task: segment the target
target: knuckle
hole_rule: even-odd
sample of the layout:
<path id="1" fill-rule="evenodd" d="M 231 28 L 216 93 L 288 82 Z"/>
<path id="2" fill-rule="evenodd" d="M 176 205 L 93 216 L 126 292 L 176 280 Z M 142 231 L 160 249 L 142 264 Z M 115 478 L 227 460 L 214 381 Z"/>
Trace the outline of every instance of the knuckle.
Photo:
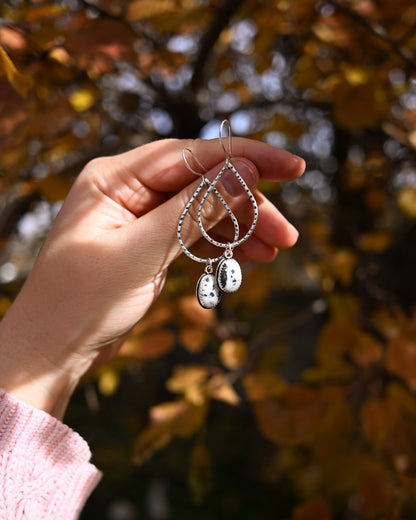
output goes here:
<path id="1" fill-rule="evenodd" d="M 201 217 L 202 223 L 205 229 L 210 229 L 220 222 L 224 216 L 225 210 L 219 200 L 214 196 L 210 195 L 204 202 L 201 209 Z M 200 205 L 200 201 L 195 201 L 191 206 L 188 213 L 190 218 L 194 225 L 199 226 L 198 217 L 199 209 Z"/>

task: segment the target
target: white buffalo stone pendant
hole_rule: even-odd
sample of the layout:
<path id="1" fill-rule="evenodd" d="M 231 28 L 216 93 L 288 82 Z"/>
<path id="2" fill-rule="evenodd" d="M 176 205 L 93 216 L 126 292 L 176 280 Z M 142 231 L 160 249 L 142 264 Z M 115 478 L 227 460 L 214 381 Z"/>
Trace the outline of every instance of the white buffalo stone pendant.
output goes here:
<path id="1" fill-rule="evenodd" d="M 196 288 L 196 295 L 199 303 L 203 308 L 208 309 L 213 308 L 217 306 L 221 298 L 221 293 L 217 284 L 216 278 L 213 274 L 209 273 L 204 273 L 199 279 Z"/>
<path id="2" fill-rule="evenodd" d="M 223 258 L 219 263 L 217 268 L 216 275 L 217 282 L 218 286 L 222 292 L 227 293 L 232 293 L 238 290 L 241 285 L 242 281 L 242 274 L 241 267 L 235 259 L 231 258 Z"/>

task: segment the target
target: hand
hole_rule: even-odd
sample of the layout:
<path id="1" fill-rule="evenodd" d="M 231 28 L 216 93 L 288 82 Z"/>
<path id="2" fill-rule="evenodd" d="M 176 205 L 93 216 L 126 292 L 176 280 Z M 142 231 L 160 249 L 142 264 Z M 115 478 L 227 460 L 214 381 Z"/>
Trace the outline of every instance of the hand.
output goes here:
<path id="1" fill-rule="evenodd" d="M 182 159 L 182 148 L 188 146 L 209 171 L 207 177 L 213 179 L 225 160 L 218 140 L 206 141 L 161 140 L 114 157 L 95 159 L 85 167 L 74 184 L 43 246 L 32 270 L 18 297 L 0 325 L 0 350 L 2 357 L 0 372 L 0 386 L 33 405 L 61 417 L 70 396 L 82 375 L 95 363 L 101 362 L 113 356 L 131 329 L 144 314 L 161 291 L 169 264 L 181 253 L 176 234 L 178 218 L 200 181 L 186 167 Z M 298 177 L 304 171 L 304 161 L 290 153 L 259 142 L 241 138 L 233 138 L 233 163 L 250 187 L 254 189 L 260 177 L 272 181 L 286 181 Z M 289 247 L 297 241 L 297 232 L 264 196 L 255 191 L 260 213 L 254 235 L 235 252 L 241 262 L 250 258 L 264 263 L 273 260 L 278 248 Z M 250 225 L 247 197 L 237 182 L 227 174 L 223 177 L 221 191 L 228 191 L 233 197 L 226 198 L 241 223 Z M 221 203 L 204 205 L 204 224 L 220 236 L 233 236 Z M 182 236 L 188 248 L 202 236 L 196 223 L 190 217 L 185 220 Z M 198 251 L 198 242 L 191 250 Z"/>

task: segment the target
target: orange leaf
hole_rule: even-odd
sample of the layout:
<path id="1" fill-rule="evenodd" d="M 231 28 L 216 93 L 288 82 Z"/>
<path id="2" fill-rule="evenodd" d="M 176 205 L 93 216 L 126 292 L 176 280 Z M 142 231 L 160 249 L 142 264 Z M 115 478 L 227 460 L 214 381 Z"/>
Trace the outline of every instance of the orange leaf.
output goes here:
<path id="1" fill-rule="evenodd" d="M 224 366 L 230 370 L 235 370 L 239 368 L 244 364 L 247 359 L 248 354 L 247 347 L 245 343 L 242 339 L 238 338 L 225 340 L 221 345 L 219 351 L 219 356 L 221 361 Z"/>
<path id="2" fill-rule="evenodd" d="M 293 516 L 293 520 L 332 520 L 332 513 L 329 507 L 325 502 L 318 500 L 312 500 L 294 508 Z"/>
<path id="3" fill-rule="evenodd" d="M 8 81 L 13 87 L 22 97 L 26 97 L 28 92 L 32 85 L 32 80 L 30 77 L 19 72 L 10 58 L 2 46 L 0 46 L 0 70 L 6 77 Z"/>
<path id="4" fill-rule="evenodd" d="M 153 359 L 161 357 L 171 350 L 172 350 L 175 345 L 176 339 L 174 332 L 169 330 L 165 330 L 161 330 L 151 331 L 141 335 L 131 335 L 124 343 L 118 355 L 125 356 L 131 356 L 140 359 Z"/>
<path id="5" fill-rule="evenodd" d="M 36 182 L 36 187 L 38 192 L 49 201 L 52 202 L 63 201 L 66 197 L 71 187 L 72 183 L 68 178 L 62 176 L 56 175 L 50 175 Z"/>
<path id="6" fill-rule="evenodd" d="M 322 416 L 324 409 L 324 404 L 318 392 L 308 388 L 299 386 L 292 386 L 285 391 L 280 398 L 256 403 L 254 407 L 255 416 L 259 427 L 262 432 L 268 439 L 277 444 L 289 445 L 308 444 L 314 441 L 319 430 Z"/>
<path id="7" fill-rule="evenodd" d="M 386 366 L 388 370 L 402 378 L 412 390 L 416 390 L 416 343 L 414 339 L 403 334 L 402 335 L 391 340 L 388 345 L 386 353 Z"/>
<path id="8" fill-rule="evenodd" d="M 360 412 L 362 425 L 363 434 L 367 440 L 378 448 L 382 447 L 387 440 L 398 423 L 400 419 L 400 414 L 393 402 L 382 399 L 373 399 L 366 402 L 362 407 Z"/>
<path id="9" fill-rule="evenodd" d="M 180 341 L 184 348 L 190 352 L 194 353 L 201 352 L 205 347 L 207 343 L 210 336 L 209 329 L 201 327 L 191 326 L 186 326 L 180 329 Z"/>
<path id="10" fill-rule="evenodd" d="M 287 386 L 285 382 L 281 377 L 274 373 L 269 371 L 263 371 L 259 372 L 252 372 L 245 375 L 243 379 L 244 388 L 250 401 L 255 402 L 261 401 L 280 396 Z"/>
<path id="11" fill-rule="evenodd" d="M 360 331 L 357 335 L 356 340 L 349 350 L 349 354 L 356 364 L 362 366 L 368 366 L 380 361 L 382 357 L 383 351 L 382 345 L 374 337 L 367 333 Z"/>

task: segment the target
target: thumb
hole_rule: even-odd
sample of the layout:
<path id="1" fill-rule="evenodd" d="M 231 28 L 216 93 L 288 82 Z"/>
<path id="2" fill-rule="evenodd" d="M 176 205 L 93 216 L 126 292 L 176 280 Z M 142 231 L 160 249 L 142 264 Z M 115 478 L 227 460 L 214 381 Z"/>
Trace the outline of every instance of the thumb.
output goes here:
<path id="1" fill-rule="evenodd" d="M 140 269 L 142 273 L 146 272 L 152 277 L 157 273 L 166 268 L 182 251 L 177 238 L 177 230 L 180 216 L 201 182 L 199 179 L 186 187 L 168 200 L 137 220 L 127 227 L 132 239 L 139 245 L 133 254 L 140 263 Z M 227 169 L 216 187 L 223 196 L 227 204 L 233 212 L 249 200 L 246 191 L 231 169 Z M 198 226 L 198 210 L 200 202 L 205 191 L 204 187 L 201 193 L 190 207 L 188 213 L 184 219 L 181 231 L 181 238 L 188 249 L 201 238 L 201 232 Z M 229 218 L 225 207 L 215 194 L 211 193 L 207 198 L 202 209 L 202 220 L 206 230 L 211 229 L 225 218 Z M 244 158 L 237 158 L 232 161 L 233 165 L 250 189 L 255 188 L 259 177 L 257 169 L 252 162 Z M 206 173 L 206 177 L 211 181 L 215 178 L 223 165 L 220 165 Z"/>

